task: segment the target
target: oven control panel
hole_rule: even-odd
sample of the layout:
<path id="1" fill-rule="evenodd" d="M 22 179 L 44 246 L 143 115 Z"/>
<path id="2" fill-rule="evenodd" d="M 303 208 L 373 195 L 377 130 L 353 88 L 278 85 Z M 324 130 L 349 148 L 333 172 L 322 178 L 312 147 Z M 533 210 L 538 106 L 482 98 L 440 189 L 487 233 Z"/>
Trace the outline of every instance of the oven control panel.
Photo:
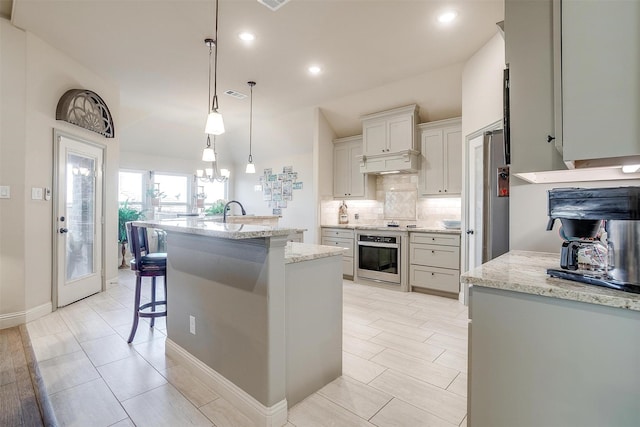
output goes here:
<path id="1" fill-rule="evenodd" d="M 397 237 L 386 236 L 366 235 L 360 235 L 359 237 L 359 241 L 364 242 L 386 243 L 395 244 L 397 243 Z"/>

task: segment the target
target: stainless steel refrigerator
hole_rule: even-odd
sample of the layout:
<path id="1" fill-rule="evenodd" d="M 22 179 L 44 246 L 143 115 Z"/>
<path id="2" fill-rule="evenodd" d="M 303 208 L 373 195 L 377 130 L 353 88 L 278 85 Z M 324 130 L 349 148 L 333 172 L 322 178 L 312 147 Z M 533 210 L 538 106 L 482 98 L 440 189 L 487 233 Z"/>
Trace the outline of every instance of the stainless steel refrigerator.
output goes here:
<path id="1" fill-rule="evenodd" d="M 470 251 L 469 268 L 477 266 L 509 251 L 509 182 L 508 149 L 505 151 L 504 134 L 502 130 L 486 132 L 471 148 L 469 163 L 471 178 L 469 196 L 470 209 L 466 232 L 469 236 L 468 242 Z"/>
<path id="2" fill-rule="evenodd" d="M 504 139 L 504 134 L 502 130 L 491 131 L 484 134 L 483 158 L 484 172 L 483 184 L 484 188 L 483 197 L 484 202 L 483 211 L 483 263 L 505 253 L 509 250 L 509 167 L 506 163 L 506 159 Z"/>

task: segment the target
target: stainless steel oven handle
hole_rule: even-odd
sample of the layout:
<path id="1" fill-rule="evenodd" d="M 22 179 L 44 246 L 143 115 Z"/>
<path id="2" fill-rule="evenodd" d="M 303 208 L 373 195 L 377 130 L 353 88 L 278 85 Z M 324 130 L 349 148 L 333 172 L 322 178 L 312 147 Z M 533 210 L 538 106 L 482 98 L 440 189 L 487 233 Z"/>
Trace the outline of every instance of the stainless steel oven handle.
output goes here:
<path id="1" fill-rule="evenodd" d="M 399 248 L 399 245 L 397 244 L 382 243 L 376 242 L 364 242 L 358 241 L 358 246 L 380 247 L 383 248 Z"/>

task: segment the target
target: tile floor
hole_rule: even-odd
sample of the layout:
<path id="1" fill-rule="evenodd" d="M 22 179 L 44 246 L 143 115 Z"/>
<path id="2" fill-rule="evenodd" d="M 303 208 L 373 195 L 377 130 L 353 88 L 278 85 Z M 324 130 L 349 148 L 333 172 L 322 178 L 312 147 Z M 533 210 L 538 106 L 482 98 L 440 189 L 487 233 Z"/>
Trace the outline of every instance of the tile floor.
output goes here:
<path id="1" fill-rule="evenodd" d="M 467 310 L 459 301 L 416 293 L 404 293 L 360 285 L 344 281 L 343 375 L 289 410 L 289 427 L 336 426 L 466 426 L 467 338 Z M 157 320 L 153 331 L 142 320 L 132 346 L 126 343 L 132 318 L 134 275 L 128 270 L 121 270 L 118 284 L 111 285 L 108 290 L 61 309 L 27 325 L 36 357 L 58 421 L 63 426 L 174 426 L 197 425 L 223 427 L 250 426 L 249 420 L 186 370 L 164 354 L 166 319 Z"/>

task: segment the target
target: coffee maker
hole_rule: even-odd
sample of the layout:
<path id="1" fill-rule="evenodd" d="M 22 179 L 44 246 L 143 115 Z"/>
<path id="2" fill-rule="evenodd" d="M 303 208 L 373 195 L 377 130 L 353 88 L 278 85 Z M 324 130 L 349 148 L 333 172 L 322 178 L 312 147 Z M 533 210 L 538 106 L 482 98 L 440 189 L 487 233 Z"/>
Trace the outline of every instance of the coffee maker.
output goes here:
<path id="1" fill-rule="evenodd" d="M 548 192 L 548 209 L 549 221 L 546 230 L 551 230 L 556 219 L 562 222 L 561 235 L 564 239 L 561 255 L 560 269 L 548 269 L 547 273 L 551 276 L 640 294 L 640 187 L 615 187 L 613 188 L 567 188 L 553 189 Z M 599 239 L 603 223 L 606 234 L 606 240 Z"/>

